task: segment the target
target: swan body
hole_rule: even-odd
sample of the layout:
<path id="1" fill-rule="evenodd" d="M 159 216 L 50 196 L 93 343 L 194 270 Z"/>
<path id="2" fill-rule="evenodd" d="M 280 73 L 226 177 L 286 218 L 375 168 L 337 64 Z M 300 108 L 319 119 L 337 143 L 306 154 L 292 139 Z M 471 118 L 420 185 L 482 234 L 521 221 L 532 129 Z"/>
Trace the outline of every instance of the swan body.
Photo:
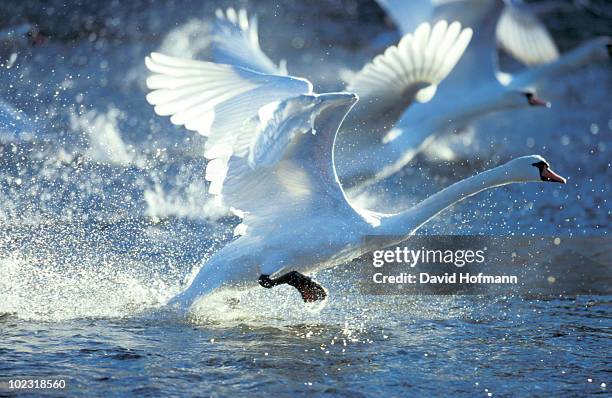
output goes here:
<path id="1" fill-rule="evenodd" d="M 206 179 L 210 181 L 210 190 L 244 220 L 235 232 L 240 236 L 215 254 L 204 264 L 187 289 L 171 300 L 170 304 L 186 311 L 196 299 L 221 287 L 239 284 L 256 285 L 260 275 L 275 275 L 290 271 L 310 271 L 340 264 L 376 248 L 364 246 L 363 239 L 366 235 L 401 236 L 382 243 L 391 245 L 411 235 L 425 222 L 453 204 L 486 189 L 515 182 L 544 181 L 566 182 L 550 170 L 545 160 L 539 156 L 527 156 L 459 182 L 425 200 L 409 210 L 396 214 L 377 213 L 353 206 L 347 198 L 336 173 L 334 147 L 337 132 L 345 117 L 357 101 L 357 94 L 347 92 L 318 94 L 312 92 L 312 84 L 302 79 L 265 75 L 239 67 L 173 58 L 154 53 L 146 59 L 146 65 L 154 74 L 146 80 L 151 92 L 147 97 L 158 114 L 168 115 L 208 136 Z M 215 122 L 229 123 L 229 117 L 242 120 L 238 129 L 215 130 Z M 261 96 L 273 101 L 255 110 L 251 107 Z M 211 92 L 218 82 L 222 82 L 225 89 Z M 228 94 L 229 90 L 241 93 L 234 95 Z M 231 108 L 223 101 L 231 101 Z"/>

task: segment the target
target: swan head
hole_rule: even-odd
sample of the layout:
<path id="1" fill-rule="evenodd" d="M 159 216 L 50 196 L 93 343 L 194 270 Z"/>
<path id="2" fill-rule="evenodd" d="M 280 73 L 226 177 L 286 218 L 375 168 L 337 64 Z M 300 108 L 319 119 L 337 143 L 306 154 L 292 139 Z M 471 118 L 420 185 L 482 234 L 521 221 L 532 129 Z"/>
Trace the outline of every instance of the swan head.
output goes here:
<path id="1" fill-rule="evenodd" d="M 556 173 L 551 169 L 549 164 L 542 156 L 536 155 L 531 155 L 517 158 L 510 161 L 501 167 L 505 179 L 515 182 L 554 182 L 564 184 L 566 183 L 566 179 Z"/>

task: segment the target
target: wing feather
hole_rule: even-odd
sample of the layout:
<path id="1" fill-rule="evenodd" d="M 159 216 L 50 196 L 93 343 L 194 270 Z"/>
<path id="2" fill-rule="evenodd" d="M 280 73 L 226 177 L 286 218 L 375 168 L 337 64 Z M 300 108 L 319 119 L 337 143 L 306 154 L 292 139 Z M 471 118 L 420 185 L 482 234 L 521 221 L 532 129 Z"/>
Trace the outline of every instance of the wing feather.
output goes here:
<path id="1" fill-rule="evenodd" d="M 246 10 L 241 9 L 237 12 L 234 8 L 229 8 L 224 12 L 219 9 L 216 12 L 216 20 L 214 26 L 213 49 L 213 59 L 219 63 L 234 65 L 262 73 L 276 75 L 287 75 L 284 59 L 277 65 L 261 50 L 259 42 L 258 31 L 258 25 L 256 16 L 248 17 Z"/>
<path id="2" fill-rule="evenodd" d="M 375 103 L 378 107 L 391 109 L 397 107 L 400 102 L 406 106 L 415 99 L 421 102 L 428 102 L 435 92 L 435 87 L 450 73 L 469 43 L 472 33 L 470 28 L 461 29 L 461 23 L 455 22 L 449 25 L 446 21 L 439 21 L 432 29 L 429 23 L 422 23 L 413 34 L 406 34 L 400 41 L 397 46 L 391 46 L 383 54 L 376 57 L 359 72 L 354 77 L 347 89 L 355 92 L 369 103 Z"/>
<path id="3" fill-rule="evenodd" d="M 182 125 L 209 138 L 208 149 L 222 137 L 229 136 L 230 140 L 245 120 L 256 114 L 260 107 L 272 101 L 284 99 L 312 91 L 312 85 L 307 80 L 285 76 L 266 75 L 235 66 L 175 58 L 153 52 L 145 61 L 146 65 L 154 74 L 147 79 L 147 85 L 152 91 L 145 97 L 154 107 L 156 113 L 162 116 L 170 116 L 173 124 Z"/>
<path id="4" fill-rule="evenodd" d="M 354 102 L 355 95 L 346 93 L 336 94 L 304 95 L 265 105 L 256 116 L 244 124 L 232 154 L 210 159 L 206 171 L 206 179 L 211 182 L 209 192 L 221 195 L 222 202 L 243 218 L 245 225 L 259 229 L 264 228 L 264 223 L 272 227 L 288 216 L 307 211 L 314 206 L 322 206 L 326 199 L 335 198 L 328 203 L 349 205 L 345 200 L 334 170 L 332 151 L 334 137 L 342 120 Z M 329 98 L 344 100 L 347 105 L 341 109 L 331 109 L 325 100 Z"/>
<path id="5" fill-rule="evenodd" d="M 549 32 L 540 20 L 529 10 L 523 5 L 519 3 L 517 4 L 507 4 L 501 16 L 496 29 L 496 37 L 500 47 L 510 55 L 528 66 L 533 66 L 552 62 L 559 58 L 559 52 Z"/>

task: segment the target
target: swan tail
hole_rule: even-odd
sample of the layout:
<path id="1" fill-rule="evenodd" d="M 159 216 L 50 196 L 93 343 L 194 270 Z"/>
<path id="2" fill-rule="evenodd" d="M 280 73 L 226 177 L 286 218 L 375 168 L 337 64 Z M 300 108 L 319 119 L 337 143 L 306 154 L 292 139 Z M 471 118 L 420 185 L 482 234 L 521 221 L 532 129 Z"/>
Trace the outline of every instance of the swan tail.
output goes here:
<path id="1" fill-rule="evenodd" d="M 386 109 L 393 109 L 399 106 L 403 110 L 415 100 L 419 102 L 427 102 L 433 98 L 438 84 L 449 74 L 462 56 L 472 37 L 472 30 L 468 28 L 463 28 L 459 22 L 448 23 L 442 19 L 432 27 L 429 23 L 422 23 L 413 33 L 409 33 L 403 36 L 397 45 L 389 47 L 383 54 L 377 56 L 359 72 L 355 75 L 346 89 L 357 93 L 362 101 L 381 109 L 384 113 Z"/>

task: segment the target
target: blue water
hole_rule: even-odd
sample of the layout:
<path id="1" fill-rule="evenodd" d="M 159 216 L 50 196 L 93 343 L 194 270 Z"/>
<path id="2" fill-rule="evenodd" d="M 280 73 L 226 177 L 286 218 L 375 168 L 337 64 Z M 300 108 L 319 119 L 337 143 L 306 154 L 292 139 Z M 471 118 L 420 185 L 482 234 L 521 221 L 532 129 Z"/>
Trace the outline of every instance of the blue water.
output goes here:
<path id="1" fill-rule="evenodd" d="M 610 383 L 610 359 L 609 352 L 611 307 L 610 297 L 598 297 L 544 301 L 500 300 L 485 303 L 480 299 L 449 299 L 429 298 L 420 302 L 411 298 L 385 298 L 381 300 L 367 298 L 349 311 L 362 321 L 357 324 L 343 323 L 340 312 L 284 325 L 282 320 L 267 318 L 264 306 L 257 322 L 208 322 L 194 325 L 171 319 L 136 317 L 113 319 L 92 318 L 48 323 L 6 317 L 0 321 L 0 351 L 5 359 L 0 366 L 3 376 L 66 378 L 69 392 L 84 395 L 124 396 L 129 393 L 141 396 L 177 395 L 200 396 L 247 396 L 252 394 L 370 396 L 386 395 L 441 396 L 562 396 L 607 395 L 600 383 Z"/>
<path id="2" fill-rule="evenodd" d="M 611 369 L 612 297 L 586 296 L 539 300 L 516 297 L 419 297 L 363 295 L 357 288 L 354 271 L 361 261 L 314 275 L 331 293 L 324 305 L 305 306 L 295 291 L 285 287 L 226 292 L 210 298 L 187 319 L 160 309 L 198 268 L 200 262 L 232 239 L 233 228 L 240 222 L 206 195 L 202 138 L 170 125 L 167 118 L 157 117 L 145 100 L 143 56 L 152 51 L 205 59 L 209 54 L 210 19 L 216 7 L 235 4 L 227 1 L 137 2 L 40 2 L 2 1 L 0 15 L 1 26 L 30 20 L 50 38 L 41 46 L 19 50 L 9 68 L 6 59 L 13 54 L 0 53 L 0 97 L 32 118 L 40 127 L 37 138 L 0 135 L 0 384 L 11 378 L 66 378 L 67 389 L 49 394 L 93 396 L 208 396 L 277 395 L 404 396 L 560 396 L 609 395 Z M 433 165 L 421 159 L 378 187 L 377 196 L 363 199 L 382 210 L 398 210 L 462 177 L 498 163 L 510 154 L 542 153 L 560 174 L 570 177 L 567 185 L 517 185 L 487 192 L 454 208 L 425 227 L 422 233 L 571 236 L 608 236 L 612 219 L 611 189 L 612 114 L 609 107 L 612 78 L 610 62 L 587 67 L 564 79 L 547 82 L 544 90 L 554 104 L 549 113 L 515 112 L 486 118 L 478 124 L 481 131 L 505 138 L 493 146 L 496 157 Z M 290 72 L 311 78 L 319 89 L 339 89 L 339 68 L 358 68 L 396 34 L 372 1 L 322 1 L 310 6 L 298 1 L 240 2 L 263 17 L 260 26 L 262 46 L 274 59 L 287 58 Z M 554 11 L 543 16 L 563 51 L 594 35 L 611 34 L 606 1 L 592 1 Z M 611 266 L 605 248 L 593 247 L 600 263 Z M 0 388 L 0 395 L 16 393 Z"/>

